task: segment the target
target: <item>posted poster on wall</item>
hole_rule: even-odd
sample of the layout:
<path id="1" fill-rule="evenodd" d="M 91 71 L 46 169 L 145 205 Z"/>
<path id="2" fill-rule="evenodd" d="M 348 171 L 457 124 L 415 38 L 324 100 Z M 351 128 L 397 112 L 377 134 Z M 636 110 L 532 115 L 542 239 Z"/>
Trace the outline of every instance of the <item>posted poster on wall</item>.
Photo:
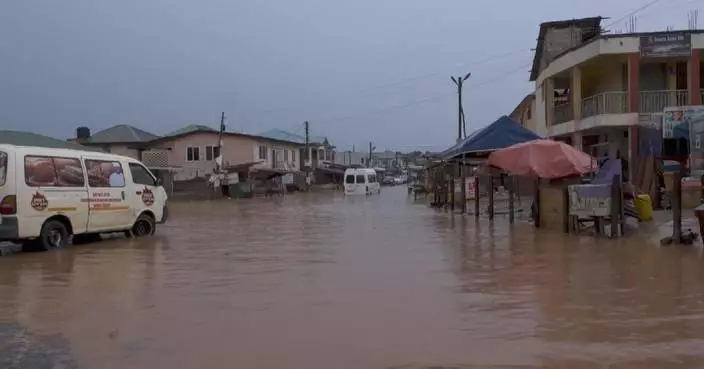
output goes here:
<path id="1" fill-rule="evenodd" d="M 465 184 L 466 198 L 467 200 L 474 199 L 475 193 L 475 177 L 467 177 L 466 180 Z M 461 191 L 461 181 L 457 181 L 455 184 L 455 188 L 454 189 L 455 193 L 460 193 Z"/>
<path id="2" fill-rule="evenodd" d="M 701 176 L 704 172 L 704 139 L 704 106 L 687 106 L 683 107 L 671 107 L 665 108 L 665 113 L 663 117 L 663 138 L 685 138 L 689 141 L 690 156 L 689 161 L 692 175 L 697 176 Z"/>

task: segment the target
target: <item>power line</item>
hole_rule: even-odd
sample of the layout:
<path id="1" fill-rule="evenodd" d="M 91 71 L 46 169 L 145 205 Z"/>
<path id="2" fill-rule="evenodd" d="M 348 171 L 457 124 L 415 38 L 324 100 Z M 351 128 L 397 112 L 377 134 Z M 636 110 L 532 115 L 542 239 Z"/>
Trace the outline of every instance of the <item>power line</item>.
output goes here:
<path id="1" fill-rule="evenodd" d="M 362 88 L 351 93 L 365 93 L 376 90 L 424 79 L 446 73 L 447 68 L 444 69 L 405 78 L 368 87 Z M 486 58 L 463 63 L 456 65 L 451 68 L 458 68 L 481 65 L 519 54 L 528 51 L 524 48 L 523 48 L 509 52 L 495 55 Z M 301 107 L 315 104 L 321 100 L 317 100 L 294 107 L 275 108 L 249 111 L 245 112 L 251 114 L 253 113 L 264 114 L 289 110 L 294 110 Z M 330 96 L 325 97 L 329 98 Z"/>
<path id="2" fill-rule="evenodd" d="M 607 28 L 612 26 L 617 23 L 618 23 L 631 16 L 636 14 L 637 13 L 650 7 L 660 1 L 661 0 L 651 0 L 651 1 L 631 11 L 631 12 L 616 20 L 603 27 L 603 28 Z"/>
<path id="3" fill-rule="evenodd" d="M 639 19 L 643 19 L 656 15 L 660 16 L 664 14 L 668 14 L 675 10 L 679 10 L 679 8 L 685 5 L 693 5 L 701 2 L 703 0 L 686 0 L 688 1 L 681 2 L 673 6 L 673 4 L 668 4 L 670 5 L 667 9 L 650 11 L 643 15 L 639 16 Z"/>
<path id="4" fill-rule="evenodd" d="M 453 92 L 429 97 L 419 100 L 407 103 L 374 110 L 367 113 L 348 116 L 330 119 L 319 119 L 319 121 L 328 122 L 337 122 L 361 118 L 384 113 L 391 111 L 403 109 L 411 107 L 440 101 L 451 96 L 456 96 L 456 92 Z M 479 87 L 486 85 L 509 76 L 530 66 L 533 63 L 527 63 L 519 67 L 500 74 L 495 77 L 480 83 L 470 85 L 472 88 Z"/>
<path id="5" fill-rule="evenodd" d="M 330 119 L 321 119 L 318 121 L 337 122 L 351 120 L 373 115 L 382 114 L 387 112 L 440 101 L 455 94 L 453 93 L 434 96 L 407 103 L 374 110 L 367 113 Z M 371 87 L 358 90 L 359 93 L 366 92 L 386 87 L 435 76 L 444 72 L 440 71 L 428 73 L 386 83 Z M 651 0 L 651 1 L 635 9 L 623 16 L 605 26 L 595 27 L 594 30 L 600 31 L 613 25 L 658 3 L 661 0 Z M 497 55 L 484 59 L 467 63 L 459 66 L 479 65 L 524 52 L 526 50 L 522 48 L 511 52 Z M 489 80 L 472 85 L 472 87 L 480 87 L 494 82 L 532 65 L 532 63 L 528 63 L 513 70 L 509 71 Z M 258 113 L 265 113 L 291 109 L 282 108 L 280 109 L 271 109 L 260 111 Z"/>

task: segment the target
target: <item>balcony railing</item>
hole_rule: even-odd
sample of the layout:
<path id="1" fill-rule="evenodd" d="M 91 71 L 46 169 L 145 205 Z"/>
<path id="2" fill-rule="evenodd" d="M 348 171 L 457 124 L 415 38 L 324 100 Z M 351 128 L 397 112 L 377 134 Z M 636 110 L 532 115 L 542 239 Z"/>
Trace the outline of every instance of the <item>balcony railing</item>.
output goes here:
<path id="1" fill-rule="evenodd" d="M 295 170 L 296 166 L 294 162 L 277 160 L 273 164 L 273 169 L 284 170 L 290 171 L 291 170 Z"/>
<path id="2" fill-rule="evenodd" d="M 585 98 L 582 102 L 582 109 L 581 113 L 583 118 L 604 114 L 617 114 L 626 113 L 628 110 L 628 93 L 624 91 L 617 91 L 613 92 L 608 92 L 602 93 Z"/>
<path id="3" fill-rule="evenodd" d="M 573 112 L 572 103 L 565 103 L 553 107 L 553 124 L 558 124 L 566 122 L 573 120 Z"/>
<path id="4" fill-rule="evenodd" d="M 672 106 L 680 106 L 689 105 L 688 90 L 666 90 L 662 91 L 640 91 L 640 113 L 658 113 L 663 111 L 665 107 Z"/>

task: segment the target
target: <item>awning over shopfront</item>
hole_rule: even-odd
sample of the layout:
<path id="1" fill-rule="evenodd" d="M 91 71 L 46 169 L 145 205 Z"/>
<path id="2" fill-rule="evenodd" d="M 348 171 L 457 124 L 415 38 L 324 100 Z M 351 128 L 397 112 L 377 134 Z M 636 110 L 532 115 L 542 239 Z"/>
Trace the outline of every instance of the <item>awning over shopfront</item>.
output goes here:
<path id="1" fill-rule="evenodd" d="M 507 116 L 503 116 L 486 127 L 474 132 L 460 143 L 444 151 L 441 156 L 446 159 L 450 159 L 463 154 L 485 154 L 517 144 L 542 138 L 526 128 L 522 127 Z"/>

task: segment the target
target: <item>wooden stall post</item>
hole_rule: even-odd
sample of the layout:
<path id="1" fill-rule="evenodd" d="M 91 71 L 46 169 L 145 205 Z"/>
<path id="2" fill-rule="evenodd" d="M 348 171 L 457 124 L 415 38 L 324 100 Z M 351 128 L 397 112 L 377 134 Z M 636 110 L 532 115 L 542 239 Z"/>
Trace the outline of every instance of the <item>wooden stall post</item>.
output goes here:
<path id="1" fill-rule="evenodd" d="M 674 174 L 672 201 L 673 223 L 673 242 L 680 243 L 682 239 L 682 188 L 681 184 L 682 176 L 682 171 L 679 171 Z"/>
<path id="2" fill-rule="evenodd" d="M 450 184 L 450 208 L 453 212 L 455 208 L 455 180 L 456 176 L 455 175 L 457 171 L 457 164 L 456 162 L 451 165 L 449 169 L 451 169 Z"/>
<path id="3" fill-rule="evenodd" d="M 515 214 L 514 213 L 515 209 L 514 208 L 514 197 L 515 193 L 514 188 L 516 181 L 514 176 L 509 176 L 510 180 L 509 181 L 509 195 L 508 193 L 509 199 L 508 197 L 509 205 L 509 221 L 512 225 L 514 222 L 514 218 Z"/>
<path id="4" fill-rule="evenodd" d="M 563 214 L 563 231 L 566 233 L 570 233 L 570 216 L 569 193 L 568 186 L 564 186 L 563 191 L 563 204 L 562 208 Z"/>
<path id="5" fill-rule="evenodd" d="M 475 173 L 474 184 L 475 191 L 474 208 L 475 217 L 477 218 L 479 217 L 480 207 L 480 186 L 479 182 L 480 182 L 478 173 Z"/>
<path id="6" fill-rule="evenodd" d="M 429 184 L 430 188 L 433 192 L 433 206 L 437 206 L 438 200 L 438 176 L 436 172 L 434 167 L 433 170 L 432 168 L 429 177 L 428 175 L 429 180 Z"/>
<path id="7" fill-rule="evenodd" d="M 461 163 L 460 167 L 461 185 L 461 209 L 464 216 L 467 212 L 467 203 L 466 205 L 467 200 L 466 183 L 467 183 L 466 178 L 466 171 L 465 154 L 463 154 Z"/>
<path id="8" fill-rule="evenodd" d="M 495 208 L 494 207 L 494 194 L 495 196 L 493 184 L 494 184 L 494 178 L 492 174 L 490 174 L 489 177 L 489 193 L 488 191 L 489 199 L 489 219 L 492 220 L 494 219 Z"/>
<path id="9" fill-rule="evenodd" d="M 613 176 L 611 187 L 611 194 L 610 225 L 611 228 L 610 237 L 617 237 L 619 234 L 619 230 L 621 223 L 620 219 L 621 215 L 621 206 L 620 202 L 621 190 L 621 179 L 620 175 Z"/>
<path id="10" fill-rule="evenodd" d="M 533 205 L 531 206 L 531 210 L 533 214 L 535 228 L 540 228 L 541 224 L 540 219 L 540 179 L 536 178 L 535 182 L 534 195 Z"/>

